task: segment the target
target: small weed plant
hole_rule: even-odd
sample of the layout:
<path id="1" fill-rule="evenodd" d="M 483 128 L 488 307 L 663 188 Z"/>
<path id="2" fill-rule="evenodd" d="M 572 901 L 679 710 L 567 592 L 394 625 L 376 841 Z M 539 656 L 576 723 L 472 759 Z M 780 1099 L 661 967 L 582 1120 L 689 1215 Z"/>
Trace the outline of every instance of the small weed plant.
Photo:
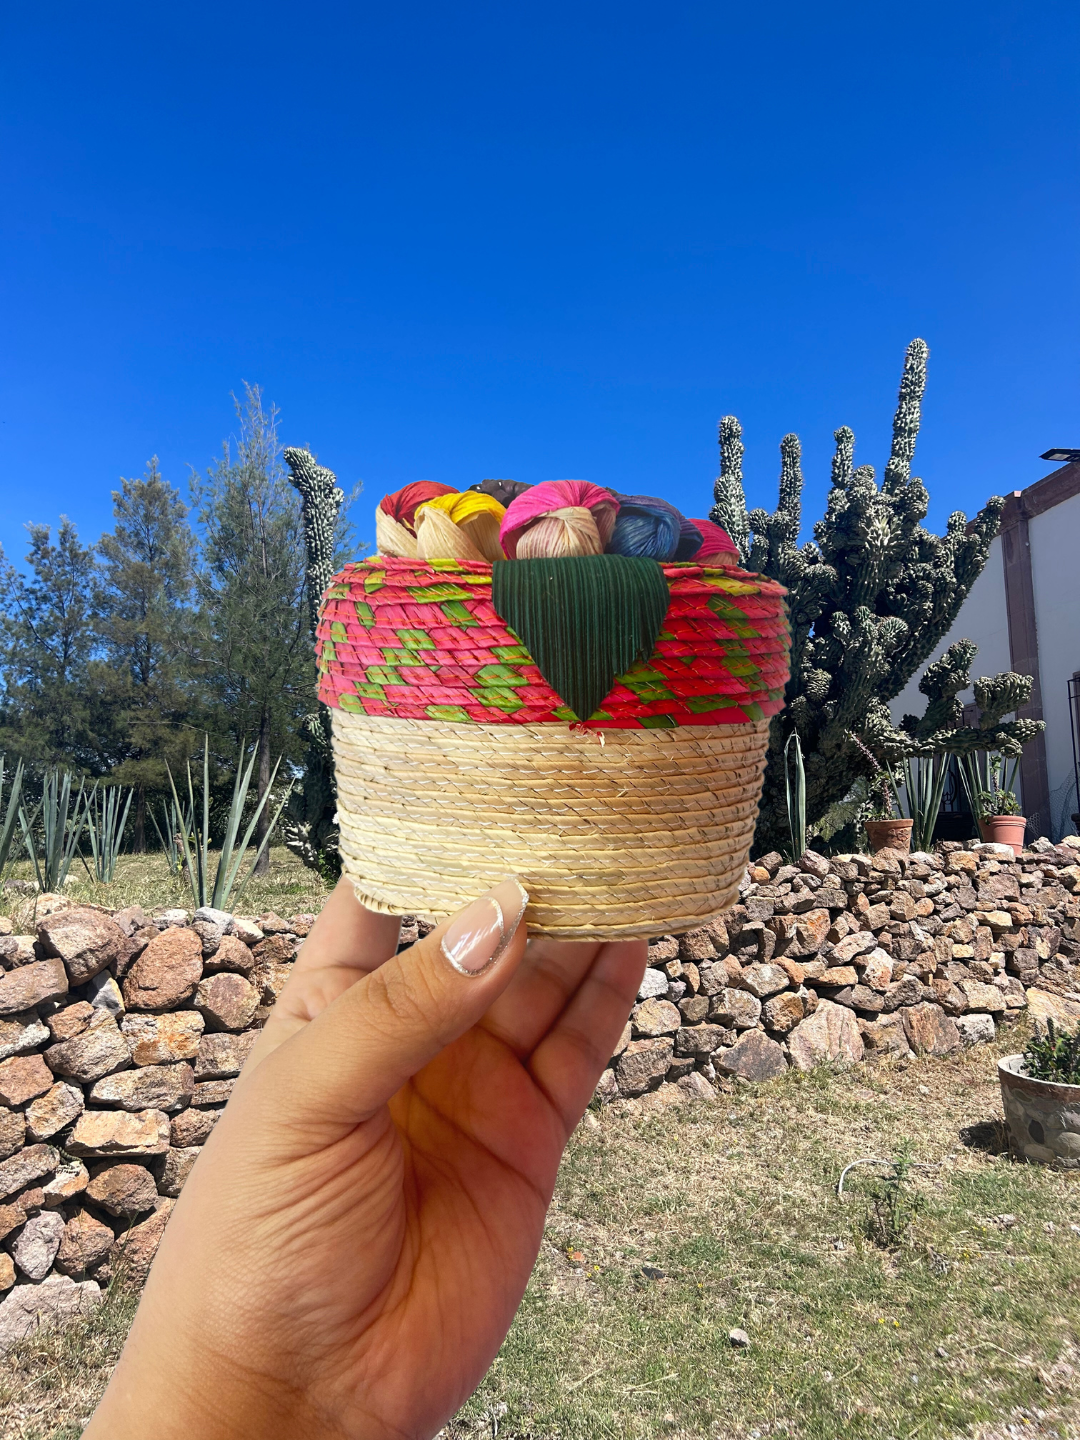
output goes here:
<path id="1" fill-rule="evenodd" d="M 1073 1032 L 1058 1030 L 1052 1018 L 1048 1018 L 1045 1032 L 1038 1028 L 1023 1052 L 1024 1072 L 1030 1078 L 1064 1084 L 1080 1085 L 1080 1028 Z"/>
<path id="2" fill-rule="evenodd" d="M 914 1163 L 912 1142 L 905 1142 L 890 1163 L 891 1173 L 874 1181 L 868 1193 L 865 1232 L 867 1239 L 880 1248 L 890 1250 L 898 1249 L 908 1242 L 922 1206 L 922 1196 L 912 1187 L 911 1178 Z"/>

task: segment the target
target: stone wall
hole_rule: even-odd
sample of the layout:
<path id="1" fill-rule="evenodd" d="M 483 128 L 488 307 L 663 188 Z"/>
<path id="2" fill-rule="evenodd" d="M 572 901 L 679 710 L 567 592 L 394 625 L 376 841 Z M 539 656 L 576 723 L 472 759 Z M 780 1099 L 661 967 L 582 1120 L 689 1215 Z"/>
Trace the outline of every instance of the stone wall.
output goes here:
<path id="1" fill-rule="evenodd" d="M 240 918 L 216 910 L 144 912 L 138 905 L 114 912 L 45 895 L 0 922 L 0 1296 L 0 1352 L 46 1314 L 68 1313 L 99 1303 L 103 1286 L 120 1271 L 137 1283 L 145 1276 L 176 1196 L 218 1117 L 262 1023 L 291 970 L 297 949 L 315 916 Z"/>
<path id="2" fill-rule="evenodd" d="M 145 1276 L 173 1204 L 290 969 L 314 916 L 244 918 L 213 910 L 144 912 L 138 905 L 114 912 L 44 895 L 0 922 L 0 1297 L 0 1351 L 45 1314 L 71 1312 L 99 1302 L 103 1285 L 120 1272 L 137 1282 Z M 1080 1023 L 1080 847 L 1041 842 L 1018 861 L 1005 847 L 943 847 L 942 855 L 805 856 L 798 866 L 769 855 L 748 870 L 738 903 L 722 920 L 689 934 L 653 941 L 636 1008 L 596 1092 L 600 1100 L 638 1096 L 669 1081 L 705 1098 L 736 1076 L 750 1082 L 825 1062 L 948 1050 L 993 1038 L 997 1026 L 1026 1009 Z M 406 947 L 429 928 L 405 916 L 399 944 Z"/>
<path id="3" fill-rule="evenodd" d="M 749 868 L 736 906 L 721 919 L 681 937 L 669 936 L 650 943 L 649 963 L 630 1022 L 596 1092 L 601 1101 L 637 1096 L 671 1082 L 707 1098 L 718 1082 L 767 1080 L 791 1067 L 804 1071 L 822 1063 L 948 1051 L 994 1039 L 997 1028 L 1027 1009 L 1074 1027 L 1080 1022 L 1080 841 L 1072 837 L 1057 848 L 1043 839 L 1018 859 L 1005 846 L 944 844 L 938 854 L 893 852 L 825 858 L 810 852 L 796 866 L 771 853 Z"/>

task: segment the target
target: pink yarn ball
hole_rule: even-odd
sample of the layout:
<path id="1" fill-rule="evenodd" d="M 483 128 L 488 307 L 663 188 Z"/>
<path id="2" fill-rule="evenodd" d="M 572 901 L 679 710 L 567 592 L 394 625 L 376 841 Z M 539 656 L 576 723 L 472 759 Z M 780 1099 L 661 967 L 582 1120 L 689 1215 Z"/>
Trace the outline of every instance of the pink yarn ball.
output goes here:
<path id="1" fill-rule="evenodd" d="M 714 522 L 704 519 L 691 518 L 691 523 L 702 532 L 702 545 L 689 559 L 701 563 L 708 559 L 725 557 L 740 560 L 738 548 L 725 530 Z"/>
<path id="2" fill-rule="evenodd" d="M 509 558 L 516 558 L 518 540 L 524 532 L 554 510 L 584 508 L 591 512 L 603 547 L 607 545 L 619 508 L 618 502 L 610 492 L 588 482 L 579 480 L 561 480 L 540 483 L 516 497 L 508 507 L 500 529 L 500 543 Z"/>

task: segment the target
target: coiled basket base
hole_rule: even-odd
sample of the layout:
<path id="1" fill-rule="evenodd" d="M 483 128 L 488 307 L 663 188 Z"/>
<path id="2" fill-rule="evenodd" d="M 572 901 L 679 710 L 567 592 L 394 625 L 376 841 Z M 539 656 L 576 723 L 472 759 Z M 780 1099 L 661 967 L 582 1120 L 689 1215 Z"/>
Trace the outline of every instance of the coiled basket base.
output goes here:
<path id="1" fill-rule="evenodd" d="M 566 724 L 486 725 L 368 716 L 336 709 L 332 710 L 342 865 L 361 902 L 373 910 L 441 920 L 508 875 L 518 876 L 531 896 L 526 918 L 530 933 L 579 940 L 648 937 L 692 929 L 719 915 L 736 900 L 757 818 L 769 722 L 654 729 L 571 730 Z"/>

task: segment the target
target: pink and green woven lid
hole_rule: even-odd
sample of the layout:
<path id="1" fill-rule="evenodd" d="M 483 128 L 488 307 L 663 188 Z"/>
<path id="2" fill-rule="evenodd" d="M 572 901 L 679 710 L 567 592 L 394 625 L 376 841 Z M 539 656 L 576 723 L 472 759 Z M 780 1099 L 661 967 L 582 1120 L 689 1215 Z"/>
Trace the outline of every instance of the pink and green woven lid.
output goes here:
<path id="1" fill-rule="evenodd" d="M 325 591 L 318 634 L 319 697 L 328 705 L 352 713 L 408 719 L 491 724 L 577 723 L 579 719 L 545 680 L 525 645 L 493 607 L 491 565 L 460 560 L 413 560 L 379 556 L 346 566 Z M 689 563 L 662 564 L 671 597 L 653 653 L 617 676 L 609 694 L 585 722 L 591 728 L 665 728 L 746 723 L 770 717 L 783 707 L 790 638 L 782 585 L 733 567 L 715 568 Z"/>

